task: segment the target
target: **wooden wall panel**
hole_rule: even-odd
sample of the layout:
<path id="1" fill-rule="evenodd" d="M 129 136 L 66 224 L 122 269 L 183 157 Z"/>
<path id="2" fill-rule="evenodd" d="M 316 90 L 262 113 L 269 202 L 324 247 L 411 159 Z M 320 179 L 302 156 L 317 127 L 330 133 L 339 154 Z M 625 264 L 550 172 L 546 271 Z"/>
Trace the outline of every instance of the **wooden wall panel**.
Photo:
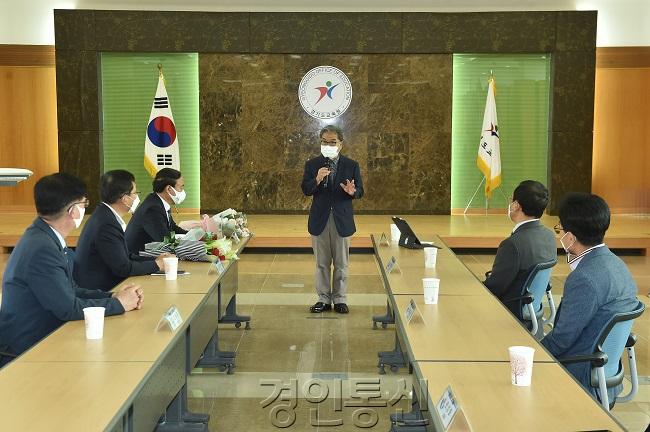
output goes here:
<path id="1" fill-rule="evenodd" d="M 35 172 L 31 178 L 14 187 L 0 187 L 0 210 L 5 211 L 24 211 L 33 209 L 33 187 L 37 179 L 46 174 L 58 171 L 57 111 L 56 106 L 56 83 L 54 66 L 0 66 L 0 166 L 26 168 Z"/>
<path id="2" fill-rule="evenodd" d="M 0 44 L 0 66 L 46 66 L 55 67 L 55 50 L 53 45 L 16 45 Z"/>
<path id="3" fill-rule="evenodd" d="M 593 192 L 603 197 L 615 213 L 650 213 L 650 66 L 647 61 L 650 56 L 650 47 L 628 48 L 628 47 L 598 50 L 596 77 L 592 187 Z"/>

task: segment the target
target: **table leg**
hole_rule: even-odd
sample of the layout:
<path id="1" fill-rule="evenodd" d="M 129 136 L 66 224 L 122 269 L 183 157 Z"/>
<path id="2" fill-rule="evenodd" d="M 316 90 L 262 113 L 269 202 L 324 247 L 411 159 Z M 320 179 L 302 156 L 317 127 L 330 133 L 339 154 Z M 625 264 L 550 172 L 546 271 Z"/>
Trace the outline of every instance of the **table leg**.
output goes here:
<path id="1" fill-rule="evenodd" d="M 245 329 L 250 329 L 250 316 L 238 315 L 236 309 L 236 295 L 234 295 L 230 300 L 228 305 L 226 309 L 226 314 L 218 321 L 221 323 L 234 323 L 236 328 L 240 327 L 242 322 L 245 322 Z"/>
<path id="2" fill-rule="evenodd" d="M 387 298 L 386 309 L 386 314 L 384 315 L 373 316 L 372 321 L 373 319 L 373 329 L 376 329 L 378 323 L 381 323 L 382 328 L 387 328 L 388 324 L 395 324 L 395 318 L 390 306 L 388 299 Z"/>
<path id="3" fill-rule="evenodd" d="M 417 397 L 415 392 L 413 392 L 412 409 L 409 413 L 398 413 L 390 415 L 391 423 L 391 432 L 426 432 L 427 430 L 428 420 L 422 415 Z"/>
<path id="4" fill-rule="evenodd" d="M 407 363 L 405 359 L 398 339 L 396 334 L 395 339 L 395 348 L 391 351 L 384 351 L 378 353 L 379 360 L 378 365 L 379 370 L 379 374 L 385 374 L 385 366 L 389 365 L 392 372 L 396 372 L 401 367 L 405 367 Z"/>
<path id="5" fill-rule="evenodd" d="M 228 375 L 234 373 L 236 352 L 218 350 L 218 329 L 212 337 L 196 366 L 206 368 L 218 368 L 227 371 Z"/>
<path id="6" fill-rule="evenodd" d="M 159 432 L 209 432 L 207 421 L 205 422 L 195 422 L 186 420 L 186 416 L 190 418 L 194 416 L 199 416 L 200 414 L 191 413 L 187 411 L 187 390 L 185 384 L 168 407 L 164 415 L 154 431 Z M 209 415 L 201 415 L 203 416 L 209 420 Z"/>

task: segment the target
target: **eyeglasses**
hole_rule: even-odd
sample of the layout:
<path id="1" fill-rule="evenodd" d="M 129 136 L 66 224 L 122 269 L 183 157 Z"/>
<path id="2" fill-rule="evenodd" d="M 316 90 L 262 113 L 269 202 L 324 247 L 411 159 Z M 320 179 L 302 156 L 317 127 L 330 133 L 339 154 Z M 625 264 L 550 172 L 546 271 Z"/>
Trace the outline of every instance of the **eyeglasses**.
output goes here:
<path id="1" fill-rule="evenodd" d="M 336 146 L 340 143 L 339 142 L 338 140 L 334 141 L 329 141 L 321 140 L 321 145 L 332 146 Z"/>
<path id="2" fill-rule="evenodd" d="M 72 208 L 74 206 L 80 206 L 84 208 L 88 208 L 90 202 L 88 198 L 86 198 L 82 201 L 76 202 L 73 203 L 69 206 L 67 211 L 69 212 Z"/>
<path id="3" fill-rule="evenodd" d="M 140 195 L 141 192 L 139 191 L 135 191 L 130 193 L 125 193 L 124 196 L 130 196 L 135 194 L 136 195 Z"/>
<path id="4" fill-rule="evenodd" d="M 560 234 L 563 230 L 564 231 L 563 227 L 558 222 L 553 228 L 556 234 Z"/>

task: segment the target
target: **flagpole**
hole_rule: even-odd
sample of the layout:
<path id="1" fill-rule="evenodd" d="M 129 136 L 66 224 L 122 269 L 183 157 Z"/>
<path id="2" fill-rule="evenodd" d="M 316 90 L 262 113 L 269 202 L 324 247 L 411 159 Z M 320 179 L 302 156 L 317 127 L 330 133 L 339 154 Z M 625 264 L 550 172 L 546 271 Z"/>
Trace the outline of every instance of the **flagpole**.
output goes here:
<path id="1" fill-rule="evenodd" d="M 509 205 L 509 199 L 505 194 L 500 188 L 498 188 L 501 194 L 505 200 L 507 205 Z"/>
<path id="2" fill-rule="evenodd" d="M 471 198 L 466 207 L 464 211 L 464 215 L 467 213 L 468 209 L 473 201 L 481 186 L 486 179 L 486 178 L 484 175 L 481 181 L 477 187 Z M 486 197 L 486 213 L 487 211 L 487 195 Z"/>

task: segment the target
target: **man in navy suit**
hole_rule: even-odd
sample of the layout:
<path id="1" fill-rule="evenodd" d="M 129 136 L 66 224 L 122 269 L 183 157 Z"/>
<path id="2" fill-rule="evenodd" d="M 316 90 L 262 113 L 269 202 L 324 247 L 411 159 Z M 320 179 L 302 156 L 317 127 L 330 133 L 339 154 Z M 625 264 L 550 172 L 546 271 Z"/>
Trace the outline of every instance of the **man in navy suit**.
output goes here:
<path id="1" fill-rule="evenodd" d="M 352 200 L 361 198 L 364 192 L 359 164 L 355 161 L 340 154 L 343 141 L 343 133 L 337 126 L 329 125 L 320 130 L 321 155 L 306 161 L 302 183 L 302 190 L 305 195 L 313 197 L 308 222 L 308 230 L 311 235 L 313 248 L 317 266 L 315 278 L 318 301 L 309 309 L 313 313 L 318 313 L 332 309 L 332 303 L 337 313 L 349 313 L 346 296 L 350 238 L 356 230 L 353 215 Z M 334 268 L 332 281 L 332 263 Z"/>
<path id="2" fill-rule="evenodd" d="M 133 174 L 124 170 L 113 170 L 105 173 L 101 179 L 100 193 L 102 201 L 85 224 L 79 239 L 75 253 L 74 279 L 81 286 L 109 291 L 122 281 L 130 276 L 144 275 L 153 273 L 159 270 L 164 270 L 163 258 L 171 254 L 160 255 L 155 259 L 148 257 L 141 257 L 128 251 L 124 233 L 127 225 L 122 218 L 126 214 L 135 210 L 139 202 L 139 198 Z"/>
<path id="3" fill-rule="evenodd" d="M 127 227 L 125 235 L 129 251 L 135 254 L 144 250 L 146 243 L 162 241 L 171 231 L 179 234 L 184 234 L 188 232 L 177 225 L 171 215 L 171 204 L 179 205 L 185 200 L 186 194 L 184 187 L 184 180 L 180 171 L 170 168 L 162 168 L 156 175 L 153 181 L 153 193 L 149 194 L 134 213 Z"/>
<path id="4" fill-rule="evenodd" d="M 144 294 L 139 286 L 131 284 L 114 293 L 82 288 L 73 281 L 71 257 L 65 242 L 65 237 L 81 224 L 88 202 L 84 183 L 76 177 L 61 172 L 41 178 L 34 187 L 34 197 L 38 216 L 25 232 L 12 252 L 6 267 L 3 279 L 3 296 L 0 308 L 0 367 L 31 347 L 67 321 L 84 319 L 83 309 L 87 307 L 106 307 L 105 315 L 114 315 L 141 308 Z"/>
<path id="5" fill-rule="evenodd" d="M 634 310 L 638 303 L 636 296 L 638 288 L 624 262 L 610 251 L 603 242 L 605 233 L 610 223 L 610 209 L 601 197 L 585 193 L 572 193 L 565 198 L 559 209 L 560 226 L 555 229 L 564 233 L 560 240 L 567 254 L 567 261 L 571 271 L 565 282 L 564 293 L 557 313 L 552 331 L 540 341 L 557 358 L 592 354 L 599 335 L 606 325 L 615 314 Z M 590 384 L 591 376 L 589 362 L 566 364 L 567 369 L 594 397 L 599 397 L 597 389 L 592 388 Z M 608 390 L 609 401 L 615 401 L 615 397 L 622 391 L 622 385 Z"/>

